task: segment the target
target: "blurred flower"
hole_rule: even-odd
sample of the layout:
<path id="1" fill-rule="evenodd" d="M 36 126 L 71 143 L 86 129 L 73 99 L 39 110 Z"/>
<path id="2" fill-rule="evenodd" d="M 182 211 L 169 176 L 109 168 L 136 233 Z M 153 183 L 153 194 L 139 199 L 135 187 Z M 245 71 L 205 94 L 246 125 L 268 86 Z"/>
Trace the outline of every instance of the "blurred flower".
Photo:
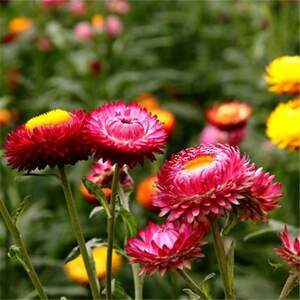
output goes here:
<path id="1" fill-rule="evenodd" d="M 0 108 L 0 127 L 3 126 L 7 125 L 9 123 L 17 120 L 19 116 L 18 117 L 18 113 L 14 110 L 10 110 L 2 108 Z"/>
<path id="2" fill-rule="evenodd" d="M 65 273 L 73 280 L 82 284 L 87 285 L 89 282 L 87 274 L 81 254 L 79 256 L 65 264 Z M 92 250 L 92 254 L 95 264 L 96 275 L 100 279 L 104 279 L 106 274 L 107 246 L 102 246 L 96 248 Z M 122 257 L 113 249 L 112 256 L 112 273 L 115 277 L 120 270 L 122 265 Z"/>
<path id="3" fill-rule="evenodd" d="M 50 51 L 53 47 L 53 46 L 49 38 L 45 36 L 43 36 L 39 38 L 37 44 L 40 51 L 45 52 L 46 52 Z"/>
<path id="4" fill-rule="evenodd" d="M 85 40 L 91 40 L 91 39 L 93 35 L 93 31 L 91 25 L 87 22 L 80 22 L 75 26 L 74 31 L 75 35 L 80 39 Z"/>
<path id="5" fill-rule="evenodd" d="M 135 97 L 135 101 L 141 106 L 149 110 L 159 108 L 160 106 L 159 102 L 156 98 L 152 93 L 145 93 L 147 92 L 139 94 Z"/>
<path id="6" fill-rule="evenodd" d="M 29 30 L 32 26 L 32 22 L 29 18 L 25 17 L 16 17 L 9 22 L 8 27 L 10 33 L 14 33 L 17 34 L 25 32 Z"/>
<path id="7" fill-rule="evenodd" d="M 92 17 L 91 22 L 94 29 L 96 31 L 102 32 L 104 29 L 105 24 L 104 19 L 102 15 L 97 14 L 93 16 Z"/>
<path id="8" fill-rule="evenodd" d="M 241 157 L 239 150 L 228 145 L 217 144 L 217 145 L 205 144 L 183 150 L 178 154 L 173 156 L 171 160 L 165 163 L 158 175 L 157 187 L 158 191 L 155 195 L 154 205 L 161 208 L 160 217 L 169 213 L 168 221 L 174 221 L 180 219 L 192 223 L 196 218 L 207 215 L 212 218 L 219 215 L 223 215 L 225 210 L 231 211 L 235 208 L 239 209 L 239 214 L 242 220 L 251 219 L 254 223 L 261 219 L 265 221 L 267 212 L 278 207 L 277 201 L 281 194 L 280 190 L 281 186 L 279 183 L 273 183 L 274 176 L 271 176 L 259 169 L 256 172 L 254 164 L 250 164 L 245 156 Z"/>
<path id="9" fill-rule="evenodd" d="M 49 10 L 55 10 L 59 9 L 65 5 L 66 1 L 67 0 L 41 0 L 41 4 L 44 9 Z"/>
<path id="10" fill-rule="evenodd" d="M 168 271 L 176 271 L 177 269 L 190 268 L 191 266 L 191 261 L 199 257 L 203 257 L 201 246 L 205 243 L 199 241 L 201 234 L 200 230 L 194 230 L 191 224 L 179 223 L 175 223 L 155 224 L 150 222 L 145 230 L 139 230 L 139 237 L 129 239 L 125 249 L 127 253 L 131 258 L 130 263 L 139 263 L 144 265 L 139 274 L 147 274 L 151 275 L 158 271 L 162 276 Z"/>
<path id="11" fill-rule="evenodd" d="M 214 126 L 209 125 L 204 128 L 199 136 L 198 144 L 217 144 L 219 143 L 224 144 L 228 144 L 232 146 L 235 146 L 241 143 L 244 139 L 246 135 L 246 128 L 244 127 L 239 128 L 230 130 L 222 130 Z"/>
<path id="12" fill-rule="evenodd" d="M 94 60 L 89 63 L 89 67 L 90 71 L 94 74 L 99 74 L 101 72 L 102 68 L 102 67 L 101 63 L 95 60 Z"/>
<path id="13" fill-rule="evenodd" d="M 270 86 L 269 91 L 274 93 L 281 94 L 286 94 L 291 95 L 300 93 L 300 56 L 283 56 L 275 59 L 267 66 L 265 79 Z"/>
<path id="14" fill-rule="evenodd" d="M 82 133 L 83 123 L 86 117 L 85 113 L 81 111 L 70 113 L 66 111 L 57 109 L 33 118 L 10 133 L 4 147 L 6 151 L 4 156 L 8 159 L 8 163 L 12 168 L 16 168 L 20 171 L 23 170 L 30 171 L 36 169 L 43 169 L 47 166 L 53 167 L 57 165 L 61 167 L 67 164 L 74 164 L 79 160 L 83 160 L 87 159 L 90 153 L 90 145 L 86 144 Z"/>
<path id="15" fill-rule="evenodd" d="M 17 38 L 18 34 L 13 32 L 9 32 L 5 34 L 2 39 L 2 43 L 7 44 L 12 43 Z"/>
<path id="16" fill-rule="evenodd" d="M 300 270 L 300 235 L 298 235 L 297 239 L 296 237 L 293 243 L 292 238 L 288 231 L 287 226 L 285 226 L 284 230 L 281 234 L 280 239 L 281 237 L 282 246 L 279 248 L 275 249 L 278 255 L 290 265 L 298 270 Z"/>
<path id="17" fill-rule="evenodd" d="M 247 121 L 252 113 L 252 109 L 248 104 L 234 101 L 236 102 L 228 102 L 216 105 L 211 108 L 207 110 L 206 115 L 207 119 L 210 124 L 219 128 L 223 130 L 228 130 L 237 128 L 245 126 Z"/>
<path id="18" fill-rule="evenodd" d="M 87 118 L 85 134 L 90 143 L 94 145 L 94 150 L 96 158 L 102 158 L 121 165 L 126 164 L 133 168 L 138 162 L 142 165 L 145 157 L 151 160 L 155 159 L 154 153 L 161 153 L 166 141 L 166 133 L 162 125 L 157 119 L 144 109 L 135 104 L 126 104 L 122 101 L 114 103 L 110 103 L 103 105 L 98 109 L 90 113 L 89 117 Z"/>
<path id="19" fill-rule="evenodd" d="M 102 159 L 100 159 L 92 165 L 90 170 L 86 178 L 96 184 L 100 186 L 108 184 L 111 185 L 115 168 L 109 161 L 104 162 Z M 134 182 L 130 175 L 128 174 L 126 165 L 121 170 L 119 179 L 121 186 L 125 192 L 132 191 L 134 184 Z M 91 194 L 88 191 L 82 184 L 80 190 L 83 196 L 92 204 L 99 205 L 99 201 Z M 108 200 L 111 194 L 111 190 L 105 187 L 101 189 L 105 195 Z"/>
<path id="20" fill-rule="evenodd" d="M 83 15 L 85 14 L 87 10 L 86 3 L 84 1 L 80 0 L 71 0 L 69 4 L 69 8 L 70 12 L 74 15 Z"/>
<path id="21" fill-rule="evenodd" d="M 291 151 L 296 150 L 300 151 L 300 127 L 299 123 L 300 117 L 300 97 L 286 103 L 280 103 L 270 115 L 267 121 L 266 126 L 267 126 L 266 131 L 267 136 L 270 138 L 271 142 L 277 146 L 282 149 L 287 149 Z"/>
<path id="22" fill-rule="evenodd" d="M 155 187 L 155 183 L 157 179 L 157 175 L 154 175 L 150 176 L 145 179 L 138 185 L 136 193 L 136 199 L 139 204 L 145 208 L 151 210 L 153 210 L 158 209 L 153 206 L 153 199 L 154 201 L 153 195 L 156 191 Z"/>
<path id="23" fill-rule="evenodd" d="M 123 30 L 123 26 L 120 18 L 116 16 L 110 15 L 105 20 L 105 30 L 108 36 L 112 38 L 114 38 L 121 34 L 122 30 Z"/>
<path id="24" fill-rule="evenodd" d="M 106 0 L 106 5 L 108 9 L 109 10 L 114 13 L 123 14 L 127 14 L 129 10 L 129 5 L 127 0 Z"/>
<path id="25" fill-rule="evenodd" d="M 21 72 L 19 68 L 11 68 L 13 69 L 9 69 L 7 75 L 7 84 L 10 89 L 15 89 L 20 85 L 21 81 Z"/>

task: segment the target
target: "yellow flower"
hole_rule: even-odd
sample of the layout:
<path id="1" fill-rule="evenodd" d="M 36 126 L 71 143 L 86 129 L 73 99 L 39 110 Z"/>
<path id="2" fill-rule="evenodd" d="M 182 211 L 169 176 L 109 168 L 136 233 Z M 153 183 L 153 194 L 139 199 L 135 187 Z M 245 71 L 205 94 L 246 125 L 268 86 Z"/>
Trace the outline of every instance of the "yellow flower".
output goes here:
<path id="1" fill-rule="evenodd" d="M 29 30 L 32 25 L 32 21 L 28 18 L 24 17 L 18 17 L 11 20 L 8 25 L 9 31 L 12 33 L 16 33 L 16 34 L 24 32 L 28 30 Z"/>
<path id="2" fill-rule="evenodd" d="M 92 26 L 97 30 L 102 31 L 104 28 L 104 17 L 102 15 L 96 14 L 97 15 L 93 15 L 91 19 Z"/>
<path id="3" fill-rule="evenodd" d="M 265 79 L 270 85 L 269 91 L 274 93 L 291 95 L 300 93 L 300 56 L 283 56 L 275 59 L 267 66 L 266 70 L 267 74 Z"/>
<path id="4" fill-rule="evenodd" d="M 267 121 L 267 127 L 266 132 L 272 143 L 276 145 L 282 149 L 286 148 L 290 151 L 296 150 L 300 150 L 300 97 L 286 103 L 280 103 L 270 115 Z"/>
<path id="5" fill-rule="evenodd" d="M 65 271 L 68 276 L 75 281 L 84 284 L 88 284 L 88 277 L 81 254 L 79 256 L 65 264 Z M 101 246 L 93 249 L 92 254 L 94 259 L 96 272 L 98 279 L 104 279 L 106 272 L 106 268 L 107 246 Z M 112 260 L 112 274 L 115 275 L 119 272 L 122 264 L 122 257 L 113 249 Z"/>

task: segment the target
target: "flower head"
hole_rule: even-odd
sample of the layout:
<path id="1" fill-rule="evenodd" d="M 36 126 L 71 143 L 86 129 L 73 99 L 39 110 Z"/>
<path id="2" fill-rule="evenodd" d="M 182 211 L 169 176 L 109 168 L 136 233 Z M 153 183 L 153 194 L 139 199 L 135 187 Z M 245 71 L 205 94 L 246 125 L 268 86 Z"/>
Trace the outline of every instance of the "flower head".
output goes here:
<path id="1" fill-rule="evenodd" d="M 141 270 L 141 274 L 152 274 L 158 271 L 162 276 L 168 271 L 174 271 L 178 269 L 190 268 L 192 260 L 199 257 L 203 257 L 201 246 L 205 243 L 200 242 L 201 232 L 200 230 L 194 230 L 192 225 L 183 223 L 167 223 L 158 225 L 150 222 L 145 230 L 138 230 L 139 237 L 133 238 L 129 240 L 125 249 L 127 253 L 131 258 L 130 263 L 138 263 L 143 264 L 143 268 Z"/>
<path id="2" fill-rule="evenodd" d="M 75 281 L 85 285 L 89 283 L 88 276 L 84 264 L 83 259 L 81 255 L 72 260 L 66 263 L 64 268 L 66 273 L 69 277 Z M 105 279 L 106 270 L 107 248 L 106 246 L 101 246 L 92 250 L 92 253 L 95 264 L 96 274 L 99 279 Z M 114 276 L 120 271 L 122 264 L 122 257 L 113 249 L 112 256 L 112 273 Z"/>
<path id="3" fill-rule="evenodd" d="M 69 8 L 70 12 L 74 15 L 81 15 L 85 14 L 87 10 L 86 3 L 84 1 L 80 0 L 71 0 L 71 2 L 69 4 Z"/>
<path id="4" fill-rule="evenodd" d="M 136 102 L 142 107 L 143 107 L 149 110 L 159 108 L 160 106 L 159 102 L 153 94 L 145 92 L 140 94 L 135 97 Z"/>
<path id="5" fill-rule="evenodd" d="M 123 29 L 123 25 L 121 20 L 118 16 L 110 15 L 105 20 L 105 28 L 106 32 L 109 37 L 114 38 L 118 36 L 122 33 Z"/>
<path id="6" fill-rule="evenodd" d="M 85 40 L 89 40 L 91 39 L 93 35 L 92 26 L 87 22 L 80 22 L 75 26 L 74 31 L 75 35 L 80 39 Z"/>
<path id="7" fill-rule="evenodd" d="M 9 31 L 11 33 L 17 34 L 28 31 L 32 26 L 32 22 L 29 18 L 23 17 L 16 17 L 10 21 L 8 25 Z"/>
<path id="8" fill-rule="evenodd" d="M 9 134 L 8 138 L 4 147 L 6 151 L 5 155 L 8 160 L 9 165 L 13 168 L 17 168 L 19 171 L 23 170 L 30 171 L 36 169 L 43 169 L 47 166 L 53 167 L 57 165 L 61 167 L 67 164 L 74 164 L 79 160 L 83 160 L 87 159 L 90 153 L 90 147 L 85 141 L 82 131 L 86 114 L 81 111 L 71 113 L 63 110 L 57 109 L 30 119 L 27 123 L 20 126 Z"/>
<path id="9" fill-rule="evenodd" d="M 98 15 L 93 15 L 91 19 L 91 23 L 93 27 L 94 30 L 97 31 L 102 32 L 104 29 L 104 22 L 105 24 L 104 17 L 102 15 L 96 14 Z"/>
<path id="10" fill-rule="evenodd" d="M 162 153 L 161 149 L 164 147 L 166 139 L 166 133 L 162 125 L 157 119 L 144 109 L 135 104 L 130 104 L 126 105 L 123 101 L 115 103 L 111 103 L 101 106 L 99 109 L 92 112 L 87 119 L 85 133 L 90 143 L 94 145 L 95 156 L 122 165 L 126 164 L 132 168 L 138 162 L 142 164 L 145 157 L 151 160 L 155 160 L 154 153 Z"/>
<path id="11" fill-rule="evenodd" d="M 210 124 L 224 130 L 229 130 L 245 126 L 248 120 L 251 115 L 252 111 L 251 107 L 248 104 L 234 101 L 236 102 L 228 102 L 214 106 L 207 111 L 206 114 L 207 119 Z"/>
<path id="12" fill-rule="evenodd" d="M 300 56 L 283 56 L 275 59 L 267 66 L 266 71 L 267 75 L 266 75 L 265 79 L 270 85 L 269 91 L 274 93 L 281 94 L 285 94 L 292 95 L 300 93 Z"/>
<path id="13" fill-rule="evenodd" d="M 127 0 L 106 0 L 106 5 L 109 11 L 120 14 L 127 14 L 129 10 L 129 5 Z"/>
<path id="14" fill-rule="evenodd" d="M 267 127 L 266 132 L 272 143 L 283 149 L 285 148 L 291 151 L 296 150 L 300 150 L 300 127 L 299 123 L 300 117 L 300 97 L 286 103 L 280 103 L 270 115 L 267 121 Z"/>
<path id="15" fill-rule="evenodd" d="M 152 210 L 158 209 L 153 206 L 153 202 L 154 198 L 153 196 L 156 190 L 155 187 L 155 183 L 157 180 L 157 176 L 155 175 L 151 175 L 145 179 L 138 185 L 136 193 L 136 198 L 139 204 L 147 209 Z"/>
<path id="16" fill-rule="evenodd" d="M 197 218 L 203 216 L 213 217 L 224 214 L 224 210 L 231 211 L 237 208 L 242 209 L 243 220 L 250 218 L 255 222 L 259 219 L 266 220 L 266 212 L 277 207 L 276 202 L 281 195 L 279 191 L 280 185 L 272 183 L 273 177 L 259 170 L 255 172 L 254 164 L 250 164 L 246 156 L 241 156 L 238 149 L 227 145 L 216 145 L 206 144 L 184 150 L 174 157 L 162 167 L 158 176 L 157 187 L 158 191 L 155 195 L 154 205 L 161 208 L 160 217 L 169 213 L 168 220 L 173 221 L 180 219 L 191 223 Z M 259 214 L 253 211 L 259 207 Z"/>
<path id="17" fill-rule="evenodd" d="M 279 248 L 275 249 L 278 255 L 290 265 L 298 270 L 300 270 L 300 235 L 298 235 L 297 239 L 296 237 L 293 243 L 292 238 L 290 235 L 288 231 L 287 226 L 285 226 L 284 230 L 281 234 L 280 239 L 281 237 L 282 246 Z"/>
<path id="18" fill-rule="evenodd" d="M 18 114 L 15 110 L 11 110 L 0 108 L 0 129 L 2 125 L 3 126 L 4 126 L 18 119 Z"/>

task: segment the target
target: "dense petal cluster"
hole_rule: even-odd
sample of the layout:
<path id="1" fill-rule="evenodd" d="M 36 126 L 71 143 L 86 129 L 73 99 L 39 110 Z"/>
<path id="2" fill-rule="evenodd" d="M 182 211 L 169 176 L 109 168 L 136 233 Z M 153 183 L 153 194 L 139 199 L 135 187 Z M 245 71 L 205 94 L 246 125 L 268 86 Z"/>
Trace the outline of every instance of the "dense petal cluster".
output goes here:
<path id="1" fill-rule="evenodd" d="M 244 220 L 249 218 L 255 222 L 260 219 L 266 220 L 265 216 L 267 211 L 277 207 L 277 201 L 281 194 L 279 191 L 280 185 L 273 182 L 273 177 L 261 170 L 255 171 L 255 166 L 249 162 L 247 158 L 241 155 L 238 149 L 227 145 L 219 145 L 204 144 L 196 147 L 183 150 L 177 155 L 175 155 L 162 167 L 158 176 L 157 187 L 158 191 L 155 195 L 154 205 L 158 206 L 161 209 L 160 216 L 168 214 L 168 221 L 174 221 L 180 219 L 191 223 L 200 216 L 207 216 L 212 217 L 224 214 L 224 210 L 231 211 L 238 206 L 241 211 Z"/>
<path id="2" fill-rule="evenodd" d="M 285 226 L 284 230 L 281 234 L 281 238 L 282 246 L 279 248 L 275 249 L 278 255 L 290 265 L 298 270 L 300 270 L 300 235 L 298 235 L 297 239 L 296 237 L 293 243 L 292 238 L 290 235 L 286 226 Z"/>
<path id="3" fill-rule="evenodd" d="M 269 91 L 274 93 L 281 94 L 295 95 L 300 93 L 300 56 L 283 56 L 275 59 L 267 66 L 266 70 L 267 74 L 265 79 L 270 85 Z"/>
<path id="4" fill-rule="evenodd" d="M 266 132 L 272 143 L 276 145 L 282 149 L 287 149 L 291 151 L 296 150 L 300 150 L 300 128 L 299 124 L 300 116 L 300 97 L 286 103 L 280 103 L 270 115 L 267 121 L 267 127 Z"/>
<path id="5" fill-rule="evenodd" d="M 161 123 L 145 109 L 136 104 L 130 104 L 126 105 L 123 101 L 119 102 L 106 104 L 91 113 L 87 120 L 85 134 L 87 138 L 93 146 L 93 149 L 96 157 L 106 160 L 110 160 L 113 164 L 118 163 L 122 165 L 126 164 L 132 168 L 138 162 L 142 165 L 145 157 L 151 160 L 155 160 L 154 153 L 162 153 L 162 149 L 165 144 L 167 135 Z"/>
<path id="6" fill-rule="evenodd" d="M 23 170 L 30 171 L 36 169 L 43 169 L 47 166 L 53 167 L 57 166 L 61 167 L 67 164 L 74 164 L 79 160 L 83 160 L 87 159 L 90 153 L 90 146 L 84 141 L 84 137 L 82 131 L 86 114 L 81 111 L 71 113 L 61 110 L 54 110 L 40 116 L 33 118 L 10 133 L 4 147 L 6 152 L 5 153 L 8 163 L 12 168 L 16 168 L 20 171 Z"/>
<path id="7" fill-rule="evenodd" d="M 182 223 L 175 223 L 155 224 L 150 222 L 145 230 L 139 230 L 139 237 L 133 238 L 129 240 L 125 249 L 127 253 L 131 258 L 130 263 L 139 263 L 143 265 L 140 274 L 149 274 L 151 275 L 156 272 L 160 272 L 161 275 L 168 271 L 174 271 L 178 269 L 190 268 L 190 264 L 193 259 L 204 256 L 201 247 L 204 243 L 200 241 L 201 231 L 193 229 L 193 225 Z"/>

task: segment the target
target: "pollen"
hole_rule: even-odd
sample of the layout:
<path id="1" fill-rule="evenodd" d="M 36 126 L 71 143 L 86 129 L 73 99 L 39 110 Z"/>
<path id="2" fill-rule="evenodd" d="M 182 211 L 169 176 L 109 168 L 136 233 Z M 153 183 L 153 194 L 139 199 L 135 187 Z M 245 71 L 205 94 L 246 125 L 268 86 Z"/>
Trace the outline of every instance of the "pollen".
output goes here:
<path id="1" fill-rule="evenodd" d="M 71 114 L 68 112 L 63 110 L 57 109 L 58 110 L 53 110 L 35 117 L 29 120 L 24 126 L 28 129 L 40 128 L 39 127 L 45 126 L 49 127 L 58 125 L 64 123 L 69 122 L 71 119 Z"/>
<path id="2" fill-rule="evenodd" d="M 204 168 L 208 166 L 214 161 L 214 157 L 210 155 L 202 155 L 198 157 L 197 157 L 192 160 L 187 162 L 184 167 L 185 169 L 186 170 L 192 172 L 201 168 Z"/>

